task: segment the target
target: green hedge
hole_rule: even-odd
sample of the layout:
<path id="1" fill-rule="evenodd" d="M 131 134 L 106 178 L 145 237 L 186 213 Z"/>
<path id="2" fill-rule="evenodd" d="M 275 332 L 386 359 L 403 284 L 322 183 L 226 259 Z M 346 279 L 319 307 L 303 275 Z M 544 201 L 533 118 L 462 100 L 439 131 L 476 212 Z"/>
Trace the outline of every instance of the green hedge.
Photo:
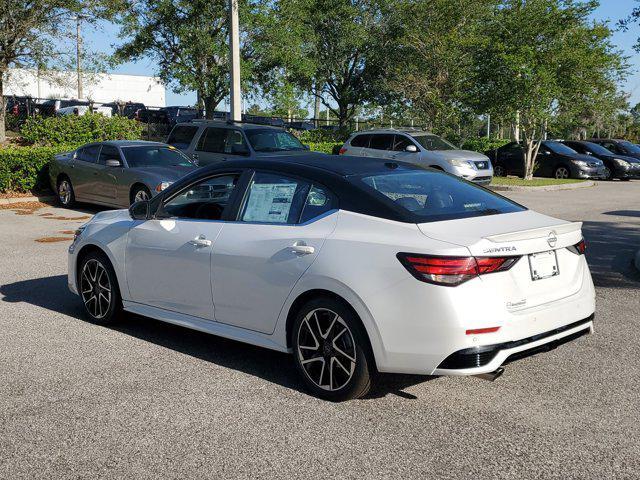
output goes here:
<path id="1" fill-rule="evenodd" d="M 332 131 L 318 129 L 312 130 L 296 133 L 302 143 L 340 143 L 338 142 L 344 143 L 350 136 L 349 132 L 345 130 L 341 131 Z"/>
<path id="2" fill-rule="evenodd" d="M 338 154 L 337 149 L 338 150 L 342 147 L 343 143 L 327 142 L 311 142 L 307 143 L 312 151 L 330 154 Z"/>
<path id="3" fill-rule="evenodd" d="M 476 151 L 482 153 L 502 146 L 512 141 L 508 139 L 491 139 L 484 137 L 479 138 L 473 138 L 467 139 L 462 143 L 461 147 L 462 149 Z"/>
<path id="4" fill-rule="evenodd" d="M 25 142 L 33 145 L 52 146 L 74 144 L 82 144 L 96 141 L 115 140 L 130 140 L 141 139 L 143 132 L 143 126 L 140 122 L 120 116 L 108 117 L 98 114 L 88 114 L 80 116 L 71 115 L 48 117 L 34 117 L 27 119 L 21 127 L 21 134 Z"/>
<path id="5" fill-rule="evenodd" d="M 77 147 L 73 145 L 59 145 L 55 147 L 41 147 L 37 146 L 25 147 L 11 147 L 0 148 L 0 192 L 24 192 L 44 190 L 49 187 L 48 172 L 48 165 L 55 154 L 72 150 Z"/>

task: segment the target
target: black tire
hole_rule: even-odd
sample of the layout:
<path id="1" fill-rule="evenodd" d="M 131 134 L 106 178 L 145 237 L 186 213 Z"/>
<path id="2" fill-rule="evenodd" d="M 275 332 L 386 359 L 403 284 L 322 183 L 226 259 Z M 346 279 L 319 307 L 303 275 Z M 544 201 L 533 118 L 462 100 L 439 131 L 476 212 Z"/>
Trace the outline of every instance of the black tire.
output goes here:
<path id="1" fill-rule="evenodd" d="M 130 205 L 140 200 L 149 200 L 152 198 L 150 190 L 146 186 L 142 185 L 137 185 L 132 189 L 130 197 Z M 145 197 L 147 198 L 140 198 Z"/>
<path id="2" fill-rule="evenodd" d="M 506 175 L 506 171 L 504 167 L 500 164 L 496 164 L 494 168 L 494 176 L 501 177 L 505 177 Z"/>
<path id="3" fill-rule="evenodd" d="M 373 362 L 370 346 L 366 333 L 359 319 L 351 309 L 341 301 L 328 297 L 319 297 L 306 303 L 297 314 L 292 331 L 291 344 L 293 348 L 295 365 L 308 391 L 320 398 L 336 402 L 344 401 L 361 397 L 369 391 L 372 382 Z"/>
<path id="4" fill-rule="evenodd" d="M 116 275 L 110 261 L 104 253 L 95 251 L 89 253 L 80 260 L 77 282 L 78 289 L 84 308 L 85 313 L 92 322 L 102 324 L 112 324 L 117 320 L 122 309 L 122 303 Z"/>
<path id="5" fill-rule="evenodd" d="M 632 180 L 628 177 L 624 177 L 626 178 L 620 178 L 621 181 L 628 181 Z"/>
<path id="6" fill-rule="evenodd" d="M 613 172 L 609 168 L 605 166 L 603 180 L 608 181 L 614 180 L 613 179 Z"/>
<path id="7" fill-rule="evenodd" d="M 70 208 L 74 206 L 76 202 L 73 187 L 70 180 L 68 176 L 64 175 L 65 176 L 60 177 L 57 183 L 56 189 L 57 199 L 59 205 L 65 208 Z"/>

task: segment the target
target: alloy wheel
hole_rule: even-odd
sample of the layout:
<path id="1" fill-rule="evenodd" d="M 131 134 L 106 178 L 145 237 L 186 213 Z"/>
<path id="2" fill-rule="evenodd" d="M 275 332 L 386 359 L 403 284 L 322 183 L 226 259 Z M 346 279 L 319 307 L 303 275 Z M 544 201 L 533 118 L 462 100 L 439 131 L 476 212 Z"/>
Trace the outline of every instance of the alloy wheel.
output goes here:
<path id="1" fill-rule="evenodd" d="M 610 180 L 612 179 L 612 175 L 611 170 L 607 167 L 605 167 L 604 170 L 603 174 L 603 178 L 606 180 Z"/>
<path id="2" fill-rule="evenodd" d="M 308 313 L 301 322 L 297 335 L 296 352 L 302 367 L 309 380 L 321 389 L 329 391 L 336 391 L 346 386 L 354 375 L 356 364 L 356 347 L 353 335 L 345 321 L 336 313 L 331 310 L 323 308 L 318 308 Z"/>
<path id="3" fill-rule="evenodd" d="M 500 165 L 496 165 L 494 168 L 494 176 L 501 177 L 505 176 L 505 172 L 504 167 L 503 167 Z"/>
<path id="4" fill-rule="evenodd" d="M 58 193 L 59 199 L 62 205 L 66 205 L 70 202 L 71 198 L 71 186 L 69 181 L 65 179 L 61 181 L 58 187 Z"/>
<path id="5" fill-rule="evenodd" d="M 134 197 L 134 202 L 143 201 L 145 201 L 149 200 L 149 195 L 146 190 L 142 189 L 141 189 L 136 192 L 136 193 Z"/>
<path id="6" fill-rule="evenodd" d="M 566 167 L 558 167 L 555 172 L 555 178 L 558 179 L 566 179 L 570 177 L 570 173 Z"/>
<path id="7" fill-rule="evenodd" d="M 82 268 L 80 285 L 83 301 L 87 310 L 94 318 L 99 319 L 103 318 L 108 312 L 110 308 L 112 298 L 111 285 L 108 274 L 104 265 L 95 259 L 89 259 Z"/>

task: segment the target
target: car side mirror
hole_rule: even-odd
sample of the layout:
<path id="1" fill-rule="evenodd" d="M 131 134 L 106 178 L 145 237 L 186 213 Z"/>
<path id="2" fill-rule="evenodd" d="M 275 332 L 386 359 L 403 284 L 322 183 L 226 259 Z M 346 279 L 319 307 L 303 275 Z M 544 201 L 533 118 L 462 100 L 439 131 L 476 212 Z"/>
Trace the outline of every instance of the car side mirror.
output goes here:
<path id="1" fill-rule="evenodd" d="M 106 162 L 105 161 L 107 167 L 119 167 L 122 165 L 119 159 L 107 159 Z"/>
<path id="2" fill-rule="evenodd" d="M 135 202 L 130 206 L 129 211 L 130 215 L 133 220 L 147 220 L 149 215 L 149 201 L 145 200 Z"/>
<path id="3" fill-rule="evenodd" d="M 406 146 L 405 151 L 411 153 L 416 153 L 418 150 L 416 146 L 412 144 L 410 144 Z"/>

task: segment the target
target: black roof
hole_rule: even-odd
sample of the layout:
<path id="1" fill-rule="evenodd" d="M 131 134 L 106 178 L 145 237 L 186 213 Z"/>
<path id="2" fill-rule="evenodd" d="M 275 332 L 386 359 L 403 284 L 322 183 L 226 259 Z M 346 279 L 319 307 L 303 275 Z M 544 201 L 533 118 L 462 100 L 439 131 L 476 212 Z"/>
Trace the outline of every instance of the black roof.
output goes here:
<path id="1" fill-rule="evenodd" d="M 266 129 L 284 131 L 282 126 L 254 123 L 249 122 L 218 119 L 196 119 L 186 122 L 179 122 L 175 125 L 184 126 L 198 126 L 204 124 L 208 126 L 227 128 L 235 128 L 243 130 Z"/>
<path id="2" fill-rule="evenodd" d="M 423 170 L 421 167 L 406 163 L 368 157 L 340 156 L 333 156 L 311 152 L 307 155 L 291 157 L 285 156 L 262 157 L 258 159 L 237 160 L 227 161 L 199 168 L 176 182 L 151 201 L 156 206 L 164 197 L 171 196 L 184 187 L 216 173 L 235 172 L 242 170 L 265 170 L 301 178 L 324 186 L 337 197 L 338 207 L 355 212 L 403 222 L 416 223 L 416 218 L 407 210 L 401 209 L 392 201 L 354 178 L 363 175 L 394 171 Z M 447 175 L 443 171 L 438 174 Z"/>

